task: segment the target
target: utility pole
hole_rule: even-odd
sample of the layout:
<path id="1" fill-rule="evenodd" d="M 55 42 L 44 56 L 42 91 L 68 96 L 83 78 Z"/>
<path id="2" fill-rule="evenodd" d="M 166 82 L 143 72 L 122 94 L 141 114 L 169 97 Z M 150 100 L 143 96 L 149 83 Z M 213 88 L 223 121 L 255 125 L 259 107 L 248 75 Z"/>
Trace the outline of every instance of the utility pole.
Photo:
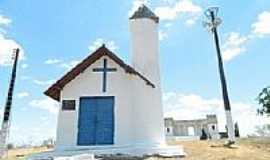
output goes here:
<path id="1" fill-rule="evenodd" d="M 214 39 L 215 44 L 216 48 L 218 63 L 220 78 L 222 90 L 223 100 L 225 111 L 226 117 L 226 121 L 228 128 L 228 136 L 229 138 L 228 145 L 234 144 L 235 143 L 235 139 L 234 126 L 232 117 L 231 110 L 230 102 L 228 94 L 227 85 L 224 71 L 223 62 L 222 58 L 221 53 L 217 28 L 221 23 L 221 19 L 217 17 L 218 9 L 217 7 L 212 7 L 208 9 L 207 9 L 205 13 L 205 14 L 208 19 L 208 21 L 204 23 L 206 27 L 208 27 L 211 31 L 213 33 Z"/>
<path id="2" fill-rule="evenodd" d="M 1 129 L 0 134 L 0 158 L 2 158 L 6 156 L 7 154 L 7 142 L 9 134 L 10 124 L 10 117 L 12 104 L 13 94 L 16 77 L 16 73 L 18 60 L 19 54 L 19 49 L 15 49 L 15 57 L 13 65 L 11 77 L 8 92 L 8 94 L 5 107 L 4 110 L 3 120 Z"/>

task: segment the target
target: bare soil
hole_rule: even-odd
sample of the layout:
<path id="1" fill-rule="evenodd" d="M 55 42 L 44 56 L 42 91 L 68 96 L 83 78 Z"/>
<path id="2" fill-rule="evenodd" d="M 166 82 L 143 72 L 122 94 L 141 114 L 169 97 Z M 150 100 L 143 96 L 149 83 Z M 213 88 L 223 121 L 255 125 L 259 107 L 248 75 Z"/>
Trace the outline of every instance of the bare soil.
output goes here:
<path id="1" fill-rule="evenodd" d="M 240 139 L 237 141 L 236 148 L 230 148 L 224 147 L 224 140 L 214 141 L 188 141 L 174 142 L 170 142 L 170 145 L 182 145 L 184 149 L 188 156 L 180 159 L 187 160 L 270 160 L 270 138 L 246 138 L 244 139 Z M 23 159 L 29 155 L 35 153 L 42 152 L 48 150 L 46 147 L 37 147 L 39 148 L 21 149 L 14 149 L 9 151 L 9 155 L 8 160 Z M 119 158 L 113 157 L 114 160 L 120 159 L 121 160 L 140 160 L 143 158 L 126 158 L 120 157 Z M 164 160 L 165 158 L 150 157 L 144 159 L 151 160 Z M 171 158 L 166 158 L 166 160 L 176 160 Z"/>
<path id="2" fill-rule="evenodd" d="M 175 145 L 182 145 L 187 155 L 184 159 L 185 160 L 270 160 L 270 139 L 263 138 L 263 139 L 254 138 L 251 138 L 247 139 L 239 139 L 236 145 L 236 148 L 230 148 L 224 147 L 225 141 L 197 141 L 175 142 L 171 144 Z"/>

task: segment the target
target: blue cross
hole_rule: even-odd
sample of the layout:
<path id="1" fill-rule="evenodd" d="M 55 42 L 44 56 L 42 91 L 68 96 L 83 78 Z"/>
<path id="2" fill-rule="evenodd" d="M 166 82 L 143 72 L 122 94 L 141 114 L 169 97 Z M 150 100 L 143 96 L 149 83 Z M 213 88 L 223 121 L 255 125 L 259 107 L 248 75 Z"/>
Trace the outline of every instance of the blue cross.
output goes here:
<path id="1" fill-rule="evenodd" d="M 103 72 L 103 84 L 102 91 L 105 92 L 106 92 L 107 80 L 107 73 L 110 72 L 115 72 L 118 70 L 115 68 L 108 68 L 107 63 L 107 59 L 104 59 L 103 68 L 95 68 L 94 67 L 93 72 Z"/>

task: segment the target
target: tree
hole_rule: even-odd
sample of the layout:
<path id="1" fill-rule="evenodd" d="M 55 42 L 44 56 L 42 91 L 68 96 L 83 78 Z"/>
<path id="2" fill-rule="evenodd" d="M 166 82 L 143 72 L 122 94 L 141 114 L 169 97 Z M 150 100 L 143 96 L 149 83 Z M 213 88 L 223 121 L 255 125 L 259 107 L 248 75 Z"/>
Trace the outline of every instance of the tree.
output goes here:
<path id="1" fill-rule="evenodd" d="M 257 136 L 264 137 L 270 137 L 270 124 L 266 124 L 262 126 L 256 126 L 256 131 L 255 131 Z"/>
<path id="2" fill-rule="evenodd" d="M 14 146 L 14 144 L 10 143 L 9 143 L 7 146 L 8 150 L 16 148 Z"/>
<path id="3" fill-rule="evenodd" d="M 258 113 L 261 115 L 265 115 L 263 114 L 270 116 L 270 86 L 265 88 L 264 88 L 259 95 L 257 99 L 258 99 L 259 104 L 263 106 L 262 107 L 258 109 Z"/>
<path id="4" fill-rule="evenodd" d="M 41 146 L 46 146 L 48 148 L 53 148 L 54 146 L 54 140 L 51 138 L 48 139 L 43 141 L 43 142 Z"/>
<path id="5" fill-rule="evenodd" d="M 240 137 L 239 127 L 237 121 L 235 124 L 235 135 L 236 137 Z"/>
<path id="6" fill-rule="evenodd" d="M 204 140 L 208 139 L 208 137 L 204 129 L 202 129 L 202 134 L 200 138 L 200 140 Z"/>

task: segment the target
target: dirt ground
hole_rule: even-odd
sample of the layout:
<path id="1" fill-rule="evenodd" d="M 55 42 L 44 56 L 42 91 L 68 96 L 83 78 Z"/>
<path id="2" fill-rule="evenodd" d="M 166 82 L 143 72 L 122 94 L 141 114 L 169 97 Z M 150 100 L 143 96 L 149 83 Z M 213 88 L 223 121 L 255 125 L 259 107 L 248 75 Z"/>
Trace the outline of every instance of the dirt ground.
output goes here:
<path id="1" fill-rule="evenodd" d="M 173 144 L 182 145 L 187 155 L 184 159 L 185 160 L 270 160 L 270 139 L 254 139 L 248 138 L 250 139 L 242 139 L 238 140 L 237 144 L 237 148 L 231 149 L 223 146 L 224 142 L 225 141 L 195 141 L 177 142 L 171 143 Z"/>
<path id="2" fill-rule="evenodd" d="M 223 147 L 224 141 L 218 140 L 220 141 L 188 141 L 174 142 L 170 142 L 170 145 L 182 145 L 187 155 L 183 160 L 270 160 L 270 138 L 268 139 L 248 138 L 250 139 L 239 139 L 237 143 L 237 148 L 231 149 Z M 23 159 L 28 155 L 39 152 L 45 151 L 48 149 L 40 147 L 42 148 L 20 149 L 9 150 L 9 156 L 8 160 Z M 148 158 L 148 160 L 164 160 L 161 158 Z M 175 160 L 173 159 L 167 159 L 165 160 Z"/>
<path id="3" fill-rule="evenodd" d="M 8 151 L 8 158 L 4 159 L 5 160 L 13 160 L 22 159 L 26 159 L 27 155 L 31 155 L 31 154 L 43 152 L 48 150 L 47 147 L 37 147 L 33 148 L 29 148 L 13 149 Z"/>

